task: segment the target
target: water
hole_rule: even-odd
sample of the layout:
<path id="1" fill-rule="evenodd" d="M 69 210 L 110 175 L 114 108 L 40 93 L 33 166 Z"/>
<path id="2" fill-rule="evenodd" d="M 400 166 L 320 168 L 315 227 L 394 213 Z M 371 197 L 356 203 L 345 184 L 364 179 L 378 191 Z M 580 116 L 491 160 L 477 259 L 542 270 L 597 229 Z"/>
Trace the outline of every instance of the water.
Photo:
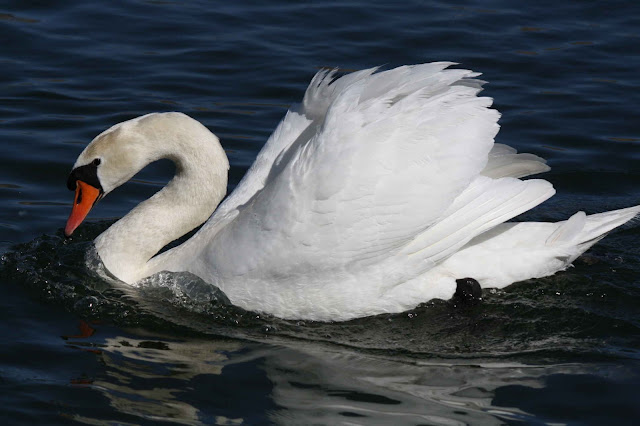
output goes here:
<path id="1" fill-rule="evenodd" d="M 628 226 L 608 236 L 565 273 L 485 293 L 482 305 L 463 307 L 433 300 L 409 312 L 332 324 L 280 320 L 229 306 L 223 295 L 205 293 L 197 279 L 181 290 L 148 286 L 137 292 L 109 285 L 85 269 L 84 256 L 95 236 L 166 182 L 173 171 L 169 163 L 154 164 L 99 204 L 71 241 L 61 235 L 73 198 L 64 183 L 79 151 L 99 132 L 119 121 L 154 111 L 180 110 L 198 119 L 220 136 L 231 161 L 230 190 L 238 182 L 289 105 L 298 101 L 317 68 L 334 65 L 346 69 L 448 60 L 485 74 L 487 92 L 503 115 L 497 141 L 548 158 L 552 171 L 543 176 L 554 184 L 559 195 L 520 218 L 524 220 L 562 220 L 581 208 L 589 213 L 640 204 L 640 129 L 636 115 L 640 99 L 639 5 L 634 2 L 562 3 L 547 1 L 518 6 L 503 0 L 484 2 L 288 2 L 128 1 L 117 2 L 69 1 L 58 4 L 33 1 L 5 2 L 0 10 L 0 98 L 0 286 L 1 290 L 0 411 L 5 423 L 153 424 L 159 420 L 185 424 L 619 424 L 639 423 L 637 388 L 640 383 L 640 285 L 639 226 Z"/>

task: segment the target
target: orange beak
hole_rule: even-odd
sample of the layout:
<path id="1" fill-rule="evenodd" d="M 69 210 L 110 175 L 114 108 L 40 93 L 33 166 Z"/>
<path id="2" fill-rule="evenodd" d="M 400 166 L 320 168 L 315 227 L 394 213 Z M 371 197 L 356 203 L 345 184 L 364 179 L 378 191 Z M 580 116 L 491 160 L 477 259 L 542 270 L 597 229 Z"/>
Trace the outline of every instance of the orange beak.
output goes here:
<path id="1" fill-rule="evenodd" d="M 102 195 L 100 190 L 82 181 L 78 180 L 76 186 L 74 202 L 72 210 L 67 222 L 64 233 L 66 237 L 69 237 L 82 222 L 96 202 L 100 199 Z"/>

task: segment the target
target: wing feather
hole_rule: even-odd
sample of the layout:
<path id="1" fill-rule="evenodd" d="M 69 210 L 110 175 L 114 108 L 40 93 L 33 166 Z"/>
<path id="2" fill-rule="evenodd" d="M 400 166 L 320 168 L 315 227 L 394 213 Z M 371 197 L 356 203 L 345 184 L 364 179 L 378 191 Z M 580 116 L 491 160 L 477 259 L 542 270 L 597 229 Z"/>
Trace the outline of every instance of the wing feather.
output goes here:
<path id="1" fill-rule="evenodd" d="M 501 144 L 495 144 L 489 154 L 488 162 L 481 174 L 485 176 L 494 178 L 507 177 L 513 177 L 518 178 L 549 171 L 550 167 L 546 164 L 546 160 L 533 154 L 523 153 L 518 154 L 514 148 Z"/>
<path id="2" fill-rule="evenodd" d="M 258 268 L 262 274 L 272 265 L 277 265 L 280 272 L 300 270 L 301 263 L 313 268 L 343 268 L 354 262 L 375 262 L 398 251 L 437 222 L 485 167 L 498 127 L 499 112 L 489 108 L 493 100 L 486 97 L 477 97 L 481 84 L 468 83 L 478 74 L 465 70 L 446 68 L 449 62 L 403 67 L 374 74 L 375 68 L 347 75 L 332 82 L 333 73 L 321 71 L 312 82 L 303 102 L 304 108 L 315 121 L 278 154 L 262 188 L 242 205 L 236 218 L 221 230 L 210 250 L 207 262 L 213 262 L 229 273 L 243 274 Z"/>

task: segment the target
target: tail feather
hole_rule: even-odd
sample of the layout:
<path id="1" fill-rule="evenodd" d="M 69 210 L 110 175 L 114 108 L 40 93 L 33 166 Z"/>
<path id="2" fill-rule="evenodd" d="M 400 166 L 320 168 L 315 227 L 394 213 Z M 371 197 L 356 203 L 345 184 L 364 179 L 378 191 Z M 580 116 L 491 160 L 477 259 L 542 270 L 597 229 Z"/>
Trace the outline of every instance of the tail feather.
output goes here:
<path id="1" fill-rule="evenodd" d="M 640 212 L 640 206 L 636 206 L 587 216 L 584 212 L 579 212 L 575 214 L 568 220 L 561 224 L 547 239 L 545 244 L 548 246 L 558 246 L 569 244 L 579 247 L 580 251 L 583 252 L 600 240 L 610 231 L 628 222 L 637 216 Z"/>
<path id="2" fill-rule="evenodd" d="M 574 260 L 613 229 L 630 221 L 640 213 L 640 206 L 586 216 L 585 212 L 578 212 L 566 221 L 554 223 L 544 222 L 519 222 L 503 223 L 478 236 L 434 268 L 432 274 L 454 277 L 473 277 L 485 288 L 493 287 L 502 288 L 515 282 L 552 275 L 569 267 Z"/>
<path id="3" fill-rule="evenodd" d="M 579 245 L 586 250 L 605 236 L 612 230 L 634 219 L 640 212 L 640 206 L 626 208 L 587 216 L 587 221 L 583 235 L 583 240 Z"/>

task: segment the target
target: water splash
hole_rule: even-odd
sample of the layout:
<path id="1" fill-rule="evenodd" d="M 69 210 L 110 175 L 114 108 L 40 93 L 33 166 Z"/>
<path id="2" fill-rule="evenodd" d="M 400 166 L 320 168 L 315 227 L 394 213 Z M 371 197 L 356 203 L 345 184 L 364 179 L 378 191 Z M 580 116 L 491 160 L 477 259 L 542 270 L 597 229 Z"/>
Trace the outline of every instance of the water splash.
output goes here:
<path id="1" fill-rule="evenodd" d="M 71 239 L 65 239 L 60 231 L 54 235 L 44 235 L 32 241 L 15 246 L 1 257 L 0 270 L 5 291 L 13 291 L 12 286 L 19 286 L 35 299 L 59 305 L 85 319 L 106 321 L 121 327 L 141 327 L 156 331 L 204 336 L 219 336 L 270 342 L 301 340 L 328 345 L 338 345 L 388 355 L 392 353 L 409 357 L 528 357 L 568 358 L 590 354 L 594 356 L 640 358 L 640 324 L 637 318 L 628 316 L 628 305 L 640 303 L 640 291 L 634 284 L 627 287 L 611 285 L 607 279 L 615 266 L 616 279 L 637 276 L 637 264 L 626 265 L 616 250 L 602 251 L 584 259 L 578 268 L 552 277 L 515 284 L 504 290 L 485 290 L 482 303 L 474 306 L 459 306 L 452 302 L 432 300 L 402 314 L 381 315 L 339 323 L 323 323 L 308 321 L 288 321 L 234 307 L 224 293 L 192 274 L 163 272 L 142 281 L 139 287 L 129 286 L 110 276 L 101 264 L 91 241 L 111 223 L 88 223 Z"/>

